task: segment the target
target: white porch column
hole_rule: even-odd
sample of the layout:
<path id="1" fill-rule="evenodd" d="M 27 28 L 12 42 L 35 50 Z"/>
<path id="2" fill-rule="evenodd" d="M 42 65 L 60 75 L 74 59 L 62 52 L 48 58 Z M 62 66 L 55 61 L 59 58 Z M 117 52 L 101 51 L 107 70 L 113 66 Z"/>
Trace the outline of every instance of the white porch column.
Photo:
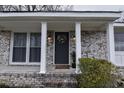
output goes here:
<path id="1" fill-rule="evenodd" d="M 115 50 L 114 37 L 114 30 L 113 23 L 109 23 L 107 27 L 107 41 L 108 55 L 108 60 L 114 64 L 115 64 Z"/>
<path id="2" fill-rule="evenodd" d="M 46 51 L 47 47 L 46 49 L 47 45 L 47 22 L 41 22 L 41 60 L 40 69 L 40 73 L 46 73 Z"/>
<path id="3" fill-rule="evenodd" d="M 75 28 L 76 40 L 76 73 L 79 73 L 79 65 L 78 67 L 79 63 L 79 58 L 81 58 L 81 23 L 80 22 L 76 22 L 75 24 Z"/>

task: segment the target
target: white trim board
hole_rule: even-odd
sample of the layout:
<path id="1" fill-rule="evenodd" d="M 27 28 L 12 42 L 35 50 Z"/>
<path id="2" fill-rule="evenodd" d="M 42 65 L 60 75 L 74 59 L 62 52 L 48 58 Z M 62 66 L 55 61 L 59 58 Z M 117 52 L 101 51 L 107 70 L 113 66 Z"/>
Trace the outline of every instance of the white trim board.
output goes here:
<path id="1" fill-rule="evenodd" d="M 111 17 L 116 18 L 120 17 L 121 13 L 81 13 L 67 12 L 66 13 L 62 12 L 32 12 L 28 13 L 30 12 L 17 13 L 13 13 L 9 12 L 11 13 L 0 13 L 0 17 L 34 17 L 32 16 L 39 17 L 110 17 L 113 18 Z"/>
<path id="2" fill-rule="evenodd" d="M 124 23 L 114 23 L 113 26 L 116 27 L 124 27 Z"/>

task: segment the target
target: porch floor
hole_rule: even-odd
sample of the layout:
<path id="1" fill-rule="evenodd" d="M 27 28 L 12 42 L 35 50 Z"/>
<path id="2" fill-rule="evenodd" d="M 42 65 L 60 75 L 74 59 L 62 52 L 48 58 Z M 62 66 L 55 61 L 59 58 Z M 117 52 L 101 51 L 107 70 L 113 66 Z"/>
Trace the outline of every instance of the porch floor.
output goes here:
<path id="1" fill-rule="evenodd" d="M 56 74 L 75 74 L 75 69 L 73 68 L 69 68 L 71 69 L 56 69 L 52 71 L 48 71 L 47 73 Z"/>

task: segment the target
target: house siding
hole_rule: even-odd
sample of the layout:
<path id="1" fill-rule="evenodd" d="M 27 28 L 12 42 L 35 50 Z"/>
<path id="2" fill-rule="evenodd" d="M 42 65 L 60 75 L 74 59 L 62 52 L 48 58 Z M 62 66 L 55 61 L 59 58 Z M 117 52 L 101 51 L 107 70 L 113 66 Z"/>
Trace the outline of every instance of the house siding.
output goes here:
<path id="1" fill-rule="evenodd" d="M 54 67 L 54 32 L 49 32 L 48 30 L 48 34 L 51 34 L 52 40 L 51 44 L 50 42 L 49 44 L 47 40 L 47 56 L 46 54 L 47 58 L 47 60 L 46 58 L 47 62 L 46 68 L 48 73 L 53 72 L 54 72 L 55 68 Z"/>
<path id="2" fill-rule="evenodd" d="M 81 41 L 82 55 L 82 57 L 91 57 L 101 59 L 106 59 L 107 61 L 107 42 L 106 31 L 82 31 L 81 38 L 82 43 Z"/>
<path id="3" fill-rule="evenodd" d="M 1 66 L 6 65 L 8 65 L 9 57 L 10 41 L 11 35 L 10 31 L 0 31 L 0 66 L 3 65 Z"/>
<path id="4" fill-rule="evenodd" d="M 83 58 L 88 57 L 96 58 L 101 59 L 106 59 L 107 61 L 107 42 L 106 31 L 82 31 L 81 34 L 81 51 L 82 49 L 81 54 Z M 71 40 L 70 45 L 70 54 L 73 52 L 71 51 L 75 51 L 75 43 L 71 38 L 70 42 Z M 74 35 L 74 32 L 71 32 L 71 36 Z"/>
<path id="5" fill-rule="evenodd" d="M 82 57 L 92 57 L 104 59 L 107 59 L 107 45 L 106 32 L 104 31 L 82 31 L 81 34 L 81 39 L 82 53 Z M 20 66 L 18 65 L 10 65 L 9 62 L 10 45 L 11 33 L 11 31 L 0 31 L 0 72 L 17 72 L 22 73 L 26 72 L 24 73 L 31 72 L 39 72 L 40 70 L 40 66 L 34 66 L 32 65 L 28 66 L 24 65 Z M 52 32 L 48 31 L 48 34 L 51 33 L 53 40 L 52 44 L 47 42 L 47 73 L 61 72 L 60 70 L 56 71 L 55 69 L 54 60 L 54 32 Z M 71 31 L 70 34 L 70 55 L 69 60 L 70 58 L 70 65 L 72 61 L 71 53 L 74 51 L 75 51 L 75 40 L 72 39 L 72 38 L 75 34 L 75 32 Z M 74 68 L 73 70 L 72 68 L 68 71 L 66 69 L 65 72 L 67 71 L 68 74 L 68 72 L 70 73 L 74 73 Z"/>

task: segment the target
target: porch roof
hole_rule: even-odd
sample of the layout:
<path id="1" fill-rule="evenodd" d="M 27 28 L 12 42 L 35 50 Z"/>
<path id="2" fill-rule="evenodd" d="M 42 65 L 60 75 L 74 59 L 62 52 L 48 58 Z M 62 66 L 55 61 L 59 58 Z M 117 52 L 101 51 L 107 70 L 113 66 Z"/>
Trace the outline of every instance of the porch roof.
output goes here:
<path id="1" fill-rule="evenodd" d="M 70 31 L 75 29 L 74 23 L 78 21 L 82 23 L 81 28 L 82 26 L 83 30 L 103 30 L 105 29 L 105 25 L 109 22 L 112 22 L 121 16 L 121 12 L 119 11 L 49 11 L 51 12 L 45 11 L 28 12 L 24 11 L 20 12 L 14 11 L 9 12 L 5 11 L 7 12 L 0 12 L 0 29 L 10 30 L 15 31 L 28 31 L 26 30 L 33 31 L 40 31 L 41 23 L 42 21 L 46 21 L 48 24 L 48 30 L 53 30 L 57 31 L 59 30 Z"/>
<path id="2" fill-rule="evenodd" d="M 18 12 L 23 13 L 29 12 L 27 13 L 31 12 L 29 13 L 34 12 L 46 12 L 46 13 L 50 12 L 54 13 L 52 12 L 67 12 L 65 13 L 69 12 L 80 13 L 121 13 L 123 11 L 0 11 L 2 13 L 8 13 L 6 12 L 11 13 L 20 13 Z"/>
<path id="3" fill-rule="evenodd" d="M 10 11 L 12 12 L 6 11 L 2 12 L 1 10 L 0 15 L 0 21 L 12 21 L 16 20 L 20 21 L 25 20 L 29 21 L 27 20 L 33 21 L 31 20 L 35 21 L 33 20 L 37 21 L 40 20 L 45 21 L 43 20 L 48 21 L 59 21 L 57 20 L 62 21 L 86 21 L 90 20 L 91 22 L 91 20 L 100 21 L 113 21 L 120 17 L 121 11 L 37 11 L 31 12 L 23 11 L 19 12 L 21 11 Z"/>

